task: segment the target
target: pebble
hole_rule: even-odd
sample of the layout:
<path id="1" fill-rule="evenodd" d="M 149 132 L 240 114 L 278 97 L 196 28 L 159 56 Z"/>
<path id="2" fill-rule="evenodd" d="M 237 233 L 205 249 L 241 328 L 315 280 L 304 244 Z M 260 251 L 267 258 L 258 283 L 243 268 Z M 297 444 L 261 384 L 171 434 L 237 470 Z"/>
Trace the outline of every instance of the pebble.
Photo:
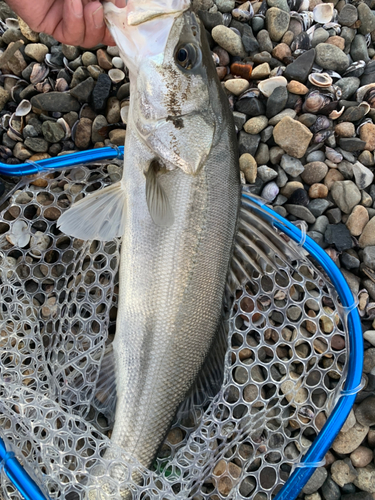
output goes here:
<path id="1" fill-rule="evenodd" d="M 361 490 L 367 492 L 371 493 L 375 493 L 375 468 L 374 464 L 370 464 L 365 467 L 358 469 L 358 476 L 354 481 L 354 485 Z"/>
<path id="2" fill-rule="evenodd" d="M 369 221 L 364 228 L 361 235 L 359 239 L 359 244 L 360 248 L 364 248 L 368 246 L 375 246 L 375 219 L 374 217 L 369 220 Z"/>
<path id="3" fill-rule="evenodd" d="M 304 170 L 304 166 L 302 165 L 301 161 L 287 154 L 283 154 L 281 158 L 280 164 L 283 169 L 286 173 L 292 177 L 296 177 L 301 174 Z"/>
<path id="4" fill-rule="evenodd" d="M 322 486 L 326 479 L 328 474 L 327 470 L 323 467 L 318 467 L 314 472 L 306 484 L 303 488 L 302 491 L 305 495 L 309 495 L 314 493 Z"/>
<path id="5" fill-rule="evenodd" d="M 373 460 L 374 456 L 373 451 L 370 449 L 364 446 L 360 446 L 350 454 L 350 458 L 352 463 L 354 467 L 359 468 L 365 467 L 366 466 Z"/>
<path id="6" fill-rule="evenodd" d="M 334 223 L 328 225 L 324 235 L 325 242 L 329 244 L 334 245 L 339 252 L 352 248 L 353 242 L 349 231 L 345 225 L 334 220 Z"/>
<path id="7" fill-rule="evenodd" d="M 331 475 L 336 484 L 342 487 L 346 484 L 354 481 L 358 475 L 352 464 L 351 459 L 347 458 L 343 460 L 338 460 L 333 463 L 331 467 Z"/>
<path id="8" fill-rule="evenodd" d="M 35 60 L 40 63 L 44 61 L 45 56 L 49 53 L 49 49 L 46 45 L 39 43 L 30 43 L 25 46 L 25 54 L 29 57 Z"/>
<path id="9" fill-rule="evenodd" d="M 369 220 L 369 216 L 367 211 L 365 207 L 360 205 L 356 205 L 350 215 L 346 223 L 346 225 L 350 232 L 354 236 L 360 236 L 362 233 L 364 228 Z"/>
<path id="10" fill-rule="evenodd" d="M 365 426 L 370 426 L 375 424 L 375 396 L 370 396 L 363 401 L 355 410 L 356 421 Z"/>
<path id="11" fill-rule="evenodd" d="M 331 476 L 328 476 L 321 489 L 323 497 L 324 500 L 340 500 L 341 498 L 341 494 L 339 486 L 336 483 Z"/>
<path id="12" fill-rule="evenodd" d="M 118 146 L 123 146 L 125 142 L 126 130 L 122 129 L 114 129 L 116 130 L 112 130 L 109 134 L 109 138 L 111 143 Z"/>
<path id="13" fill-rule="evenodd" d="M 334 45 L 326 43 L 320 43 L 315 47 L 316 52 L 316 56 L 315 60 L 323 69 L 335 71 L 341 74 L 343 72 L 349 67 L 349 60 L 346 54 L 340 49 Z"/>
<path id="14" fill-rule="evenodd" d="M 96 111 L 101 111 L 105 108 L 110 92 L 112 85 L 110 78 L 105 74 L 100 74 L 93 90 L 92 97 L 93 106 Z"/>
<path id="15" fill-rule="evenodd" d="M 336 181 L 332 186 L 331 193 L 334 200 L 338 207 L 346 214 L 350 214 L 353 208 L 359 203 L 361 199 L 361 195 L 359 189 L 352 181 L 346 180 L 344 181 Z"/>
<path id="16" fill-rule="evenodd" d="M 269 35 L 271 40 L 275 42 L 280 41 L 285 33 L 288 29 L 290 20 L 289 14 L 283 10 L 276 7 L 272 7 L 267 10 L 266 15 L 266 24 Z"/>
<path id="17" fill-rule="evenodd" d="M 243 129 L 244 127 L 245 132 L 249 134 L 258 134 L 267 127 L 268 123 L 268 119 L 264 116 L 260 116 L 258 117 L 254 117 L 250 119 L 245 123 Z"/>
<path id="18" fill-rule="evenodd" d="M 250 85 L 248 81 L 244 79 L 239 78 L 237 79 L 231 79 L 226 81 L 225 84 L 225 88 L 230 92 L 236 96 L 238 96 L 248 89 Z"/>
<path id="19" fill-rule="evenodd" d="M 87 149 L 90 143 L 92 130 L 92 121 L 88 118 L 81 118 L 77 125 L 75 137 L 75 142 L 76 146 L 80 149 Z"/>
<path id="20" fill-rule="evenodd" d="M 33 107 L 37 108 L 41 110 L 53 112 L 60 112 L 64 113 L 72 111 L 79 111 L 80 107 L 79 102 L 72 96 L 68 93 L 54 92 L 50 92 L 48 93 L 44 93 L 33 96 L 30 101 Z"/>
<path id="21" fill-rule="evenodd" d="M 273 131 L 273 136 L 276 143 L 283 148 L 286 153 L 295 158 L 302 158 L 306 152 L 313 134 L 311 132 L 308 128 L 299 122 L 289 117 L 285 117 L 279 122 L 278 122 Z"/>
<path id="22" fill-rule="evenodd" d="M 328 173 L 328 169 L 327 165 L 323 162 L 316 161 L 316 162 L 307 163 L 304 167 L 304 171 L 301 174 L 301 178 L 306 184 L 311 185 L 315 183 L 318 183 L 325 178 L 326 174 Z"/>
<path id="23" fill-rule="evenodd" d="M 369 427 L 357 423 L 350 429 L 346 433 L 340 432 L 332 444 L 332 448 L 335 452 L 345 454 L 350 454 L 361 445 L 367 434 Z"/>
<path id="24" fill-rule="evenodd" d="M 257 164 L 254 158 L 251 154 L 246 153 L 241 155 L 239 160 L 240 170 L 243 172 L 248 183 L 251 184 L 255 183 L 255 182 L 257 175 Z"/>
<path id="25" fill-rule="evenodd" d="M 213 28 L 211 34 L 215 42 L 233 56 L 246 57 L 247 53 L 244 47 L 240 36 L 235 33 L 229 28 L 222 25 L 218 25 Z"/>

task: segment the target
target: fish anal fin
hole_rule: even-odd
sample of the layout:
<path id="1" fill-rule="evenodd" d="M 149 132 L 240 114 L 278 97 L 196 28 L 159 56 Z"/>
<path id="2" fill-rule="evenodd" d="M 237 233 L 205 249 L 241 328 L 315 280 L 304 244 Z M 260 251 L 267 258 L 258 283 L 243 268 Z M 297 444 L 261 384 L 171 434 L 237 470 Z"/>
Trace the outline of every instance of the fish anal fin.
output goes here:
<path id="1" fill-rule="evenodd" d="M 126 212 L 126 203 L 125 190 L 122 182 L 118 182 L 87 196 L 71 206 L 58 220 L 58 226 L 61 231 L 66 234 L 84 240 L 94 240 L 109 241 L 118 236 L 122 236 L 124 232 Z"/>
<path id="2" fill-rule="evenodd" d="M 146 179 L 146 199 L 149 212 L 153 221 L 157 226 L 168 227 L 172 225 L 174 221 L 174 215 L 168 197 L 160 183 L 159 179 L 152 164 L 151 163 L 149 170 L 145 175 Z"/>

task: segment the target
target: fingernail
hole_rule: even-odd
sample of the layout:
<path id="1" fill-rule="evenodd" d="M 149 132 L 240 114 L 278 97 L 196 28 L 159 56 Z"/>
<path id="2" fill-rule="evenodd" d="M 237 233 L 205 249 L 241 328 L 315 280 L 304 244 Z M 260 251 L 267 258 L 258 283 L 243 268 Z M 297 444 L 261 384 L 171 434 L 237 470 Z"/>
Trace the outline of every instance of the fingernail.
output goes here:
<path id="1" fill-rule="evenodd" d="M 95 27 L 98 29 L 102 28 L 102 27 L 104 23 L 104 13 L 103 8 L 101 5 L 98 9 L 93 12 L 92 16 Z"/>
<path id="2" fill-rule="evenodd" d="M 126 7 L 126 0 L 116 0 L 116 2 L 115 2 L 117 7 L 119 8 L 123 8 Z"/>
<path id="3" fill-rule="evenodd" d="M 80 18 L 83 17 L 83 12 L 82 1 L 80 0 L 71 0 L 71 4 L 72 10 L 75 16 Z"/>

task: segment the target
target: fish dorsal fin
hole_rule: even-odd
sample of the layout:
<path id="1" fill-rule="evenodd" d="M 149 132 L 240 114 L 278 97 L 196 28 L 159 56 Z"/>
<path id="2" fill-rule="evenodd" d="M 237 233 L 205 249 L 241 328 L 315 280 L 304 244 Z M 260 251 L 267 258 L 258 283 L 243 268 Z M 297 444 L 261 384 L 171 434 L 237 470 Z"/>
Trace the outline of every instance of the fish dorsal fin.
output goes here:
<path id="1" fill-rule="evenodd" d="M 66 234 L 84 240 L 94 240 L 109 241 L 116 237 L 122 236 L 124 232 L 126 211 L 126 204 L 125 191 L 122 182 L 118 182 L 103 189 L 87 196 L 76 203 L 59 218 L 58 222 L 58 226 L 61 231 Z"/>
<path id="2" fill-rule="evenodd" d="M 145 175 L 146 179 L 146 199 L 149 212 L 154 223 L 159 226 L 168 227 L 172 225 L 174 221 L 174 216 L 168 197 L 160 183 L 160 181 L 152 165 L 150 167 Z"/>
<path id="3" fill-rule="evenodd" d="M 114 355 L 112 344 L 110 344 L 105 350 L 101 363 L 100 369 L 95 391 L 95 403 L 93 403 L 97 410 L 98 410 L 105 415 L 109 422 L 114 422 L 115 412 L 117 399 L 116 384 L 116 375 Z"/>

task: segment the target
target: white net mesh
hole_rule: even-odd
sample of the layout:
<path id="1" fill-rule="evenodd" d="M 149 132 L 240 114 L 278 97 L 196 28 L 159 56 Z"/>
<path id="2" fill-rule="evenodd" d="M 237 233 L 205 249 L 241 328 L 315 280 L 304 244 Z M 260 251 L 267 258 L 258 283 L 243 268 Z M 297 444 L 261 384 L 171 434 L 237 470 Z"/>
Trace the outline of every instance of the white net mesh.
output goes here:
<path id="1" fill-rule="evenodd" d="M 57 217 L 75 200 L 117 179 L 119 166 L 102 164 L 86 166 L 28 181 L 2 201 L 0 208 L 1 305 L 0 314 L 0 435 L 49 497 L 71 500 L 90 499 L 160 499 L 193 498 L 222 499 L 240 496 L 260 500 L 271 498 L 288 478 L 294 463 L 298 463 L 322 427 L 342 385 L 346 361 L 345 319 L 340 311 L 337 295 L 324 276 L 297 245 L 280 236 L 267 222 L 246 212 L 242 213 L 238 239 L 250 242 L 247 252 L 255 263 L 246 270 L 249 278 L 244 286 L 240 284 L 246 260 L 240 246 L 235 250 L 229 287 L 235 293 L 227 315 L 227 333 L 223 383 L 217 395 L 201 404 L 182 406 L 159 452 L 153 470 L 146 470 L 136 460 L 110 441 L 113 402 L 102 386 L 99 375 L 101 361 L 114 336 L 118 287 L 119 241 L 104 243 L 75 240 L 60 233 L 56 228 Z M 20 495 L 2 472 L 1 493 L 5 499 L 21 499 Z M 104 453 L 109 447 L 112 451 L 110 460 Z"/>

